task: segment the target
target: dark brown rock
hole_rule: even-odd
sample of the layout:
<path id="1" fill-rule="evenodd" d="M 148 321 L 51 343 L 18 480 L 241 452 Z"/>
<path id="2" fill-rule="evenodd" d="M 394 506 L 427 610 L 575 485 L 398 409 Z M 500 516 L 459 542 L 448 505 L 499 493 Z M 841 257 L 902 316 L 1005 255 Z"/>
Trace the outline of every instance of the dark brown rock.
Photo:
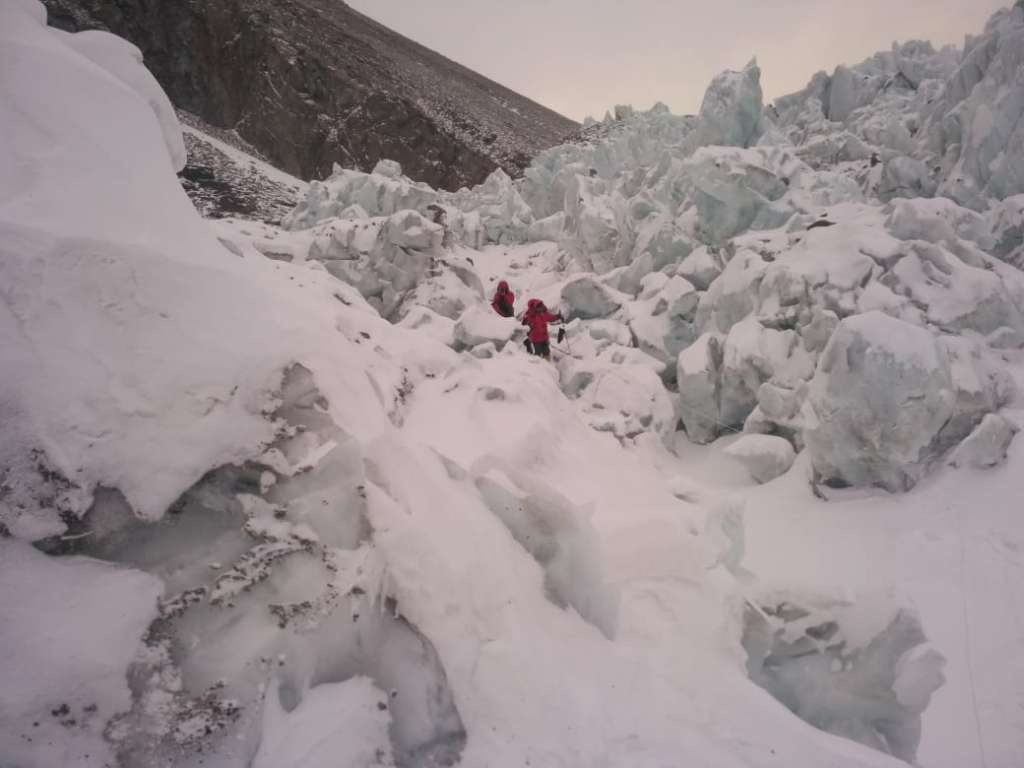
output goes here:
<path id="1" fill-rule="evenodd" d="M 398 160 L 408 176 L 448 190 L 481 182 L 497 166 L 515 176 L 537 152 L 555 144 L 579 127 L 573 122 L 380 25 L 337 0 L 45 0 L 52 24 L 66 29 L 101 28 L 123 36 L 140 46 L 148 65 L 178 108 L 192 112 L 214 126 L 233 129 L 282 169 L 303 179 L 327 176 L 333 163 L 368 171 L 381 158 Z"/>

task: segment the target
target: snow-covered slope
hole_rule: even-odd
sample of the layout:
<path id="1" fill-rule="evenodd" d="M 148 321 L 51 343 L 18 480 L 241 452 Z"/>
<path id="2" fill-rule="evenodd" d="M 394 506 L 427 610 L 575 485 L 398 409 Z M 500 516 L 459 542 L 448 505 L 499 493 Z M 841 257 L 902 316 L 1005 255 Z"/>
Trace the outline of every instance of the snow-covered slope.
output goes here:
<path id="1" fill-rule="evenodd" d="M 583 140 L 542 153 L 518 183 L 498 172 L 477 189 L 448 194 L 406 179 L 395 162 L 313 183 L 281 227 L 245 219 L 201 220 L 174 178 L 184 162 L 176 119 L 129 44 L 98 32 L 84 38 L 48 29 L 39 3 L 17 0 L 0 6 L 0 370 L 0 669 L 0 762 L 23 766 L 438 766 L 899 766 L 899 758 L 935 768 L 1020 764 L 1024 683 L 1020 660 L 1024 526 L 1015 510 L 1020 469 L 1021 276 L 996 247 L 1014 236 L 1007 205 L 976 213 L 945 199 L 884 201 L 868 183 L 872 158 L 814 166 L 761 108 L 757 65 L 715 79 L 698 118 L 623 110 Z M 522 352 L 520 325 L 489 312 L 486 299 L 497 279 L 563 310 L 571 320 L 553 366 Z"/>

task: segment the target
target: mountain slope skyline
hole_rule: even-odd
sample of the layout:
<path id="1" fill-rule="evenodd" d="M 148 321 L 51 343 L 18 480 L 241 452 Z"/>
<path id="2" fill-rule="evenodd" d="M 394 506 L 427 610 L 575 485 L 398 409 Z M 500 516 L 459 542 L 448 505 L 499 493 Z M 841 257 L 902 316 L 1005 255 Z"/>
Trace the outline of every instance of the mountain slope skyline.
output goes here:
<path id="1" fill-rule="evenodd" d="M 496 167 L 515 175 L 538 151 L 555 144 L 578 127 L 576 123 L 383 26 L 344 4 L 327 0 L 242 0 L 163 3 L 155 10 L 140 0 L 47 0 L 50 22 L 67 30 L 106 29 L 127 38 L 141 48 L 147 64 L 177 107 L 192 112 L 213 126 L 234 129 L 284 171 L 305 179 L 328 176 L 334 164 L 368 170 L 383 157 L 399 161 L 412 178 L 451 190 L 481 182 Z"/>

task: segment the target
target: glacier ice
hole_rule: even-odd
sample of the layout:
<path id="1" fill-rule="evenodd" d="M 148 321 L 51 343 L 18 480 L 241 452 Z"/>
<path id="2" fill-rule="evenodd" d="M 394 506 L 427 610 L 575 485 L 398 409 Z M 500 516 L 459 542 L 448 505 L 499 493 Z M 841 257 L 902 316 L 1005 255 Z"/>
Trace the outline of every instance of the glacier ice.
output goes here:
<path id="1" fill-rule="evenodd" d="M 810 400 L 818 423 L 805 435 L 816 473 L 824 482 L 853 485 L 879 485 L 890 490 L 905 490 L 913 486 L 932 462 L 964 436 L 994 403 L 976 404 L 972 401 L 992 386 L 977 381 L 969 358 L 952 367 L 949 354 L 939 339 L 925 330 L 876 311 L 843 320 L 822 355 L 810 387 Z M 971 382 L 956 386 L 954 376 L 971 376 Z"/>
<path id="2" fill-rule="evenodd" d="M 722 357 L 722 338 L 706 332 L 686 349 L 680 352 L 677 361 L 677 385 L 680 393 L 679 400 L 680 418 L 690 439 L 698 443 L 710 442 L 719 432 L 720 386 L 720 373 Z"/>
<path id="3" fill-rule="evenodd" d="M 761 131 L 761 118 L 763 105 L 760 78 L 761 70 L 753 59 L 742 71 L 721 73 L 713 79 L 706 92 L 700 109 L 698 122 L 693 138 L 700 145 L 710 145 L 748 147 L 755 143 Z"/>
<path id="4" fill-rule="evenodd" d="M 139 656 L 132 671 L 134 707 L 119 718 L 118 754 L 125 765 L 149 765 L 167 759 L 185 761 L 199 739 L 219 738 L 225 765 L 247 765 L 264 729 L 272 739 L 279 719 L 314 718 L 303 699 L 310 694 L 314 711 L 325 687 L 366 676 L 387 693 L 389 747 L 397 766 L 449 765 L 464 745 L 465 733 L 434 650 L 384 594 L 368 521 L 365 460 L 356 442 L 336 426 L 309 370 L 297 364 L 284 373 L 272 415 L 280 437 L 246 464 L 225 466 L 210 472 L 174 504 L 163 522 L 138 520 L 119 492 L 98 492 L 71 550 L 148 572 L 162 581 L 166 591 L 160 602 L 160 615 L 146 636 L 147 651 Z M 263 700 L 268 681 L 277 692 L 277 703 Z"/>
<path id="5" fill-rule="evenodd" d="M 968 466 L 976 468 L 988 468 L 996 466 L 1005 461 L 1010 444 L 1020 430 L 1019 426 L 1002 415 L 987 413 L 974 431 L 957 447 L 951 458 L 951 463 L 955 466 Z"/>
<path id="6" fill-rule="evenodd" d="M 613 433 L 618 439 L 631 439 L 646 433 L 652 433 L 667 441 L 676 427 L 676 410 L 671 398 L 656 370 L 649 366 L 624 361 L 611 365 L 596 361 L 564 362 L 559 373 L 563 381 L 563 391 L 576 400 L 584 418 L 595 430 Z"/>
<path id="7" fill-rule="evenodd" d="M 618 595 L 612 586 L 605 583 L 599 551 L 599 541 L 587 518 L 587 510 L 579 509 L 554 489 L 531 480 L 520 472 L 500 466 L 476 477 L 474 482 L 487 506 L 502 522 L 514 537 L 544 569 L 546 590 L 551 600 L 560 607 L 570 606 L 610 639 L 614 639 L 617 625 Z"/>
<path id="8" fill-rule="evenodd" d="M 743 645 L 748 655 L 747 668 L 752 680 L 809 723 L 821 729 L 867 745 L 913 764 L 921 738 L 921 715 L 934 692 L 944 683 L 944 657 L 926 645 L 927 639 L 916 616 L 906 610 L 869 605 L 859 606 L 804 607 L 785 601 L 746 612 Z"/>
<path id="9" fill-rule="evenodd" d="M 639 348 L 656 359 L 665 363 L 665 377 L 670 383 L 675 377 L 675 362 L 679 352 L 693 342 L 697 335 L 694 321 L 699 299 L 698 294 L 693 285 L 679 275 L 664 280 L 663 284 L 656 288 L 648 281 L 648 288 L 641 299 L 629 306 L 629 328 Z"/>
<path id="10" fill-rule="evenodd" d="M 475 307 L 464 312 L 455 324 L 452 340 L 455 350 L 468 350 L 488 342 L 493 344 L 499 350 L 511 339 L 518 327 L 514 320 L 497 315 L 490 307 Z"/>
<path id="11" fill-rule="evenodd" d="M 575 318 L 590 319 L 598 319 L 607 317 L 615 312 L 621 305 L 621 301 L 617 299 L 613 293 L 594 278 L 589 276 L 585 276 L 576 279 L 566 284 L 561 293 L 561 298 L 566 308 L 565 317 L 570 320 Z"/>
<path id="12" fill-rule="evenodd" d="M 726 449 L 726 454 L 736 459 L 745 466 L 756 481 L 762 483 L 768 482 L 787 472 L 793 464 L 795 457 L 793 446 L 784 438 L 768 435 L 749 434 L 741 437 Z"/>

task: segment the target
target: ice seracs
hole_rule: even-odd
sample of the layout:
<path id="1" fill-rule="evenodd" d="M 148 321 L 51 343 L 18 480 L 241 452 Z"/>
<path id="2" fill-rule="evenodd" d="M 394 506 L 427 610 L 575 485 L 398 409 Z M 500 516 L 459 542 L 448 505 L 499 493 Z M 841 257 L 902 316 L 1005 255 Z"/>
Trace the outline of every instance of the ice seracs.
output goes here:
<path id="1" fill-rule="evenodd" d="M 1024 101 L 1020 94 L 1018 77 L 1022 61 L 1021 51 L 1024 40 L 1024 7 L 1017 2 L 1012 7 L 996 12 L 981 35 L 968 38 L 962 58 L 937 99 L 927 110 L 928 120 L 923 127 L 928 143 L 944 175 L 939 192 L 966 206 L 980 210 L 986 208 L 990 198 L 1001 199 L 1024 191 L 1024 132 L 1021 128 L 1021 118 L 1024 114 Z"/>
<path id="2" fill-rule="evenodd" d="M 768 482 L 780 476 L 789 470 L 795 460 L 795 453 L 792 445 L 785 439 L 777 436 L 752 434 L 743 436 L 726 449 L 725 453 L 736 459 L 747 468 L 753 478 L 760 483 Z"/>
<path id="3" fill-rule="evenodd" d="M 749 147 L 760 137 L 763 105 L 760 81 L 761 70 L 754 59 L 742 71 L 721 73 L 714 78 L 706 91 L 699 113 L 699 120 L 693 138 L 697 145 L 709 145 Z"/>
<path id="4" fill-rule="evenodd" d="M 956 467 L 965 466 L 980 469 L 995 467 L 1006 460 L 1009 445 L 1020 430 L 1020 426 L 1000 414 L 986 414 L 975 430 L 960 444 L 951 457 L 951 463 Z"/>
<path id="5" fill-rule="evenodd" d="M 822 355 L 809 388 L 809 399 L 817 422 L 805 434 L 815 471 L 823 482 L 841 485 L 879 485 L 892 491 L 911 488 L 929 467 L 981 421 L 986 412 L 1000 407 L 1007 395 L 998 393 L 999 383 L 985 375 L 980 363 L 962 345 L 933 337 L 928 331 L 875 311 L 845 319 L 838 327 Z"/>

